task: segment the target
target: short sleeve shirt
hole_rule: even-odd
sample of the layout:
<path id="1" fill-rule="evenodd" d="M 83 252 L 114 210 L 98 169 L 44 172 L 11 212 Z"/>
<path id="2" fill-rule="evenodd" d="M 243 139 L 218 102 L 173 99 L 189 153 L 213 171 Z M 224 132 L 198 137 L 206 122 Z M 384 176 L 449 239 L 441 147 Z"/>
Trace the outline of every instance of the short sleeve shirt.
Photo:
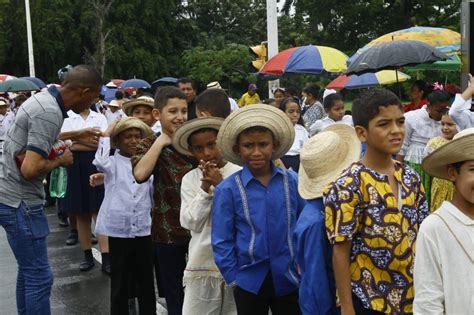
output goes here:
<path id="1" fill-rule="evenodd" d="M 190 236 L 189 231 L 181 227 L 180 220 L 181 194 L 180 195 L 182 177 L 196 166 L 195 160 L 179 153 L 171 146 L 163 147 L 153 172 L 154 179 L 153 184 L 153 192 L 154 206 L 152 210 L 152 226 L 151 230 L 152 240 L 155 242 L 167 244 L 184 244 L 189 242 Z M 137 145 L 136 155 L 132 157 L 132 164 L 134 168 L 145 154 L 146 154 L 158 137 L 158 134 L 154 134 L 144 139 Z"/>
<path id="2" fill-rule="evenodd" d="M 0 158 L 0 203 L 12 207 L 17 208 L 22 201 L 29 205 L 34 205 L 41 204 L 44 199 L 44 193 L 43 180 L 46 175 L 30 180 L 24 179 L 16 162 L 16 156 L 23 154 L 28 150 L 33 151 L 39 154 L 45 159 L 47 159 L 50 151 L 59 134 L 64 118 L 67 116 L 62 99 L 58 91 L 54 88 L 51 88 L 46 91 L 41 92 L 32 96 L 19 108 L 14 122 L 8 132 L 4 142 L 3 153 Z"/>
<path id="3" fill-rule="evenodd" d="M 357 161 L 343 172 L 339 178 L 326 189 L 325 194 L 326 230 L 330 241 L 334 243 L 352 241 L 352 248 L 350 258 L 350 266 L 352 290 L 367 308 L 386 313 L 411 313 L 414 296 L 413 283 L 413 270 L 415 243 L 420 224 L 429 214 L 424 191 L 418 174 L 405 164 L 396 162 L 394 176 L 399 184 L 399 199 L 396 199 L 386 175 L 378 173 Z"/>

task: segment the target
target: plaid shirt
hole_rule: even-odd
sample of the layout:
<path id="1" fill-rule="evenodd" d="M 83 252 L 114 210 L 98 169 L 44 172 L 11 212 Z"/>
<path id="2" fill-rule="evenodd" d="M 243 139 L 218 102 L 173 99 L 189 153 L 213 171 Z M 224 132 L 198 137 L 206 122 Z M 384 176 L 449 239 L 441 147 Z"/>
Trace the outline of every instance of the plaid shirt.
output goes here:
<path id="1" fill-rule="evenodd" d="M 153 171 L 154 180 L 153 183 L 153 192 L 154 206 L 152 209 L 152 224 L 151 235 L 154 242 L 169 244 L 182 244 L 188 242 L 190 238 L 189 231 L 181 227 L 180 222 L 180 208 L 181 202 L 180 193 L 182 177 L 196 166 L 195 160 L 179 153 L 171 146 L 163 148 Z M 137 146 L 136 154 L 132 159 L 132 166 L 135 167 L 140 160 L 149 150 L 159 134 L 153 134 L 140 142 Z"/>

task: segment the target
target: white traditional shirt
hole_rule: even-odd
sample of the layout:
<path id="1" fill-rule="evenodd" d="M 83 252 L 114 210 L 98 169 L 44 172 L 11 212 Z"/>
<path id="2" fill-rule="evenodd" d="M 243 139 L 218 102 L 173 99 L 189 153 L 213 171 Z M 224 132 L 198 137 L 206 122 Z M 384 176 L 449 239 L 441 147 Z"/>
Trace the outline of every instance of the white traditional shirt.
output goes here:
<path id="1" fill-rule="evenodd" d="M 61 133 L 62 132 L 74 131 L 86 128 L 94 128 L 99 129 L 103 132 L 107 129 L 108 125 L 105 116 L 101 114 L 94 111 L 90 110 L 88 117 L 84 120 L 81 115 L 77 114 L 72 111 L 68 111 L 68 115 L 69 117 L 64 120 L 63 125 L 61 129 Z"/>
<path id="2" fill-rule="evenodd" d="M 461 94 L 456 94 L 455 99 L 450 108 L 449 113 L 450 116 L 459 127 L 461 131 L 468 128 L 474 127 L 474 112 L 470 112 L 471 104 L 471 98 L 465 101 Z"/>
<path id="3" fill-rule="evenodd" d="M 309 139 L 309 135 L 305 127 L 299 124 L 294 125 L 295 132 L 295 136 L 293 144 L 289 151 L 285 155 L 294 156 L 299 155 L 302 148 L 305 142 Z"/>
<path id="4" fill-rule="evenodd" d="M 311 125 L 309 129 L 311 137 L 312 136 L 320 132 L 325 128 L 333 124 L 341 123 L 353 126 L 353 122 L 352 117 L 351 115 L 344 115 L 341 121 L 336 121 L 329 117 L 328 116 L 322 119 L 318 120 L 312 125 Z"/>
<path id="5" fill-rule="evenodd" d="M 414 269 L 414 281 L 415 297 L 413 306 L 415 314 L 425 315 L 458 314 L 473 314 L 474 310 L 474 220 L 468 217 L 450 202 L 445 201 L 439 209 L 425 219 L 421 225 L 416 242 L 416 251 Z"/>
<path id="6" fill-rule="evenodd" d="M 156 135 L 156 133 L 160 133 L 162 130 L 161 123 L 158 119 L 158 122 L 157 120 L 151 128 L 152 130 Z"/>
<path id="7" fill-rule="evenodd" d="M 189 172 L 183 177 L 181 187 L 181 199 L 180 222 L 182 227 L 190 230 L 191 234 L 191 239 L 189 245 L 188 260 L 184 274 L 184 284 L 192 278 L 203 277 L 212 277 L 223 278 L 214 261 L 214 257 L 211 242 L 211 211 L 213 199 L 213 195 L 205 192 L 201 188 L 202 171 L 198 168 Z M 223 179 L 240 170 L 240 166 L 227 162 L 225 166 L 220 169 Z"/>
<path id="8" fill-rule="evenodd" d="M 114 112 L 113 112 L 109 109 L 108 108 L 105 112 L 105 116 L 107 120 L 108 125 L 109 125 L 114 122 L 114 121 L 123 118 L 128 116 L 120 109 L 118 109 Z"/>
<path id="9" fill-rule="evenodd" d="M 239 107 L 237 103 L 234 99 L 229 97 L 230 107 L 231 112 L 235 111 L 235 110 L 239 109 Z"/>
<path id="10" fill-rule="evenodd" d="M 114 155 L 110 156 L 110 138 L 101 136 L 93 163 L 97 169 L 105 174 L 105 195 L 98 216 L 96 224 L 95 233 L 101 235 L 122 238 L 133 238 L 151 235 L 151 215 L 153 183 L 153 175 L 145 182 L 141 184 L 137 183 L 133 175 L 131 160 L 132 159 L 122 156 L 118 150 Z"/>
<path id="11" fill-rule="evenodd" d="M 420 164 L 425 156 L 425 149 L 426 145 L 430 139 L 442 135 L 441 128 L 441 122 L 432 119 L 431 120 L 426 105 L 419 109 L 405 113 L 405 138 L 400 153 L 400 155 L 404 156 L 405 161 Z"/>

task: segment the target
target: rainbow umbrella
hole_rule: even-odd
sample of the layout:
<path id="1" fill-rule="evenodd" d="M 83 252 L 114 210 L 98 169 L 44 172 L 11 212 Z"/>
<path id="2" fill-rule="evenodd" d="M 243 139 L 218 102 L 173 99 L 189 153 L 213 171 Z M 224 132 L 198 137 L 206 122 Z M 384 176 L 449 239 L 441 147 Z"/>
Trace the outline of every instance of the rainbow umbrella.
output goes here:
<path id="1" fill-rule="evenodd" d="M 387 85 L 397 83 L 397 73 L 393 70 L 383 70 L 375 73 L 367 73 L 360 75 L 342 75 L 338 77 L 329 83 L 326 87 L 328 89 L 355 89 L 366 88 L 383 85 Z M 408 80 L 412 77 L 404 73 L 398 71 L 398 82 L 403 82 Z"/>
<path id="2" fill-rule="evenodd" d="M 257 73 L 260 75 L 273 75 L 296 74 L 328 75 L 332 73 L 341 73 L 346 71 L 347 67 L 346 63 L 348 58 L 344 53 L 332 47 L 308 45 L 309 46 L 296 47 L 287 49 L 279 53 L 266 62 L 262 69 Z"/>

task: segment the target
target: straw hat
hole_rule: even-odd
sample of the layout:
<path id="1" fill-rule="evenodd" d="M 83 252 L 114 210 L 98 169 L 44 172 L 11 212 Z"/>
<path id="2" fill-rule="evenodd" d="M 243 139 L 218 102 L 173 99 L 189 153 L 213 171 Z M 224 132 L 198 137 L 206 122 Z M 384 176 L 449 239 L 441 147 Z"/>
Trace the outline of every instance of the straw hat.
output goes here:
<path id="1" fill-rule="evenodd" d="M 120 107 L 120 105 L 117 100 L 113 100 L 107 105 L 110 107 Z"/>
<path id="2" fill-rule="evenodd" d="M 126 115 L 131 116 L 131 114 L 134 108 L 141 105 L 147 106 L 153 109 L 154 107 L 154 99 L 150 97 L 146 96 L 140 96 L 138 98 L 124 102 L 122 106 L 122 110 L 124 111 Z"/>
<path id="3" fill-rule="evenodd" d="M 191 120 L 186 122 L 174 131 L 172 138 L 172 144 L 175 149 L 182 154 L 192 156 L 192 154 L 189 150 L 188 145 L 188 139 L 192 133 L 198 130 L 206 128 L 210 128 L 219 131 L 220 128 L 224 120 L 223 118 L 213 117 L 204 117 Z"/>
<path id="4" fill-rule="evenodd" d="M 295 135 L 294 127 L 290 120 L 284 112 L 274 107 L 262 104 L 254 104 L 256 105 L 247 106 L 231 113 L 225 120 L 219 132 L 217 140 L 217 144 L 224 159 L 238 165 L 244 165 L 245 161 L 241 159 L 239 155 L 234 152 L 233 148 L 237 141 L 237 137 L 245 130 L 252 127 L 264 127 L 271 130 L 276 140 L 280 143 L 280 147 L 273 153 L 272 160 L 278 159 L 288 152 L 293 143 Z"/>
<path id="5" fill-rule="evenodd" d="M 7 102 L 2 99 L 0 99 L 0 106 L 5 106 L 9 105 Z"/>
<path id="6" fill-rule="evenodd" d="M 447 166 L 451 164 L 472 160 L 474 160 L 474 128 L 468 128 L 460 132 L 454 136 L 453 140 L 434 151 L 425 158 L 422 163 L 422 166 L 426 173 L 434 177 L 445 179 L 448 179 Z"/>
<path id="7" fill-rule="evenodd" d="M 329 183 L 337 179 L 341 172 L 360 158 L 361 148 L 361 143 L 357 136 L 353 127 L 345 124 L 333 124 L 324 129 L 319 133 L 308 140 L 304 145 L 300 153 L 300 166 L 298 176 L 298 190 L 301 196 L 306 199 L 313 199 L 322 197 L 323 191 Z"/>
<path id="8" fill-rule="evenodd" d="M 150 127 L 137 118 L 131 117 L 125 117 L 127 118 L 122 118 L 116 125 L 113 130 L 110 137 L 112 146 L 115 147 L 117 144 L 117 136 L 122 132 L 128 129 L 135 128 L 140 129 L 142 138 L 146 137 L 152 134 L 153 132 Z"/>
<path id="9" fill-rule="evenodd" d="M 214 81 L 207 84 L 206 88 L 209 89 L 214 89 L 212 88 L 219 89 L 223 89 L 219 82 L 218 81 Z"/>

